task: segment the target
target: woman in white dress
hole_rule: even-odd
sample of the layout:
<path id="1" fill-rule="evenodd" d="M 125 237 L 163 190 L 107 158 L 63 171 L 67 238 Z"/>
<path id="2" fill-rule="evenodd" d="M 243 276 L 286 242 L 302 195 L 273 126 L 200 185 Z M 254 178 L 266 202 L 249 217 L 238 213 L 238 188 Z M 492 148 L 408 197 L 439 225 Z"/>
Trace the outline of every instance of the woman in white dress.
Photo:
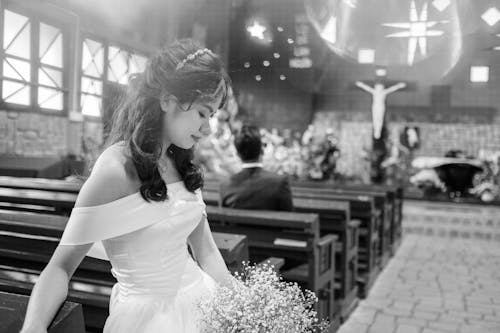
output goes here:
<path id="1" fill-rule="evenodd" d="M 68 282 L 83 258 L 87 255 L 110 260 L 117 283 L 113 287 L 109 307 L 110 313 L 104 328 L 104 333 L 201 333 L 197 318 L 197 300 L 210 294 L 216 284 L 228 281 L 230 275 L 210 232 L 200 191 L 203 181 L 200 169 L 192 163 L 193 148 L 197 141 L 210 133 L 209 118 L 225 103 L 229 80 L 218 57 L 190 40 L 181 40 L 162 50 L 148 61 L 145 71 L 131 80 L 126 97 L 115 113 L 107 149 L 99 156 L 88 179 L 82 187 L 60 243 L 49 263 L 43 271 L 31 294 L 22 333 L 47 332 L 47 328 L 58 309 L 67 296 Z M 196 262 L 190 256 L 187 245 L 189 245 Z"/>

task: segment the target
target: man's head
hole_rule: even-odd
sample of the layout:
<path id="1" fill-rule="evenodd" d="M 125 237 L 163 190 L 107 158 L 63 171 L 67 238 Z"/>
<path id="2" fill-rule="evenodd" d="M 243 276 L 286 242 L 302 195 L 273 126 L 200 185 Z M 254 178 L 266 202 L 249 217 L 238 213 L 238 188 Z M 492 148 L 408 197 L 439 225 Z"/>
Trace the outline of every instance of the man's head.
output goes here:
<path id="1" fill-rule="evenodd" d="M 238 133 L 235 138 L 235 146 L 239 156 L 243 162 L 258 162 L 262 154 L 262 144 L 260 131 L 258 127 L 253 125 L 243 125 L 241 129 Z"/>

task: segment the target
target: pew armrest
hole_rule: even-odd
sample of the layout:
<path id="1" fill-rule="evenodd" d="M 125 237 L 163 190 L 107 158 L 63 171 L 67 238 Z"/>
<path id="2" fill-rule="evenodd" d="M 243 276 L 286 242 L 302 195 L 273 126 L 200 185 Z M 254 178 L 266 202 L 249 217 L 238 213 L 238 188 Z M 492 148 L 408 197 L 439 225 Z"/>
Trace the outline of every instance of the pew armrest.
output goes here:
<path id="1" fill-rule="evenodd" d="M 361 221 L 356 219 L 352 219 L 349 223 L 349 227 L 354 228 L 359 228 L 360 224 L 361 226 Z"/>
<path id="2" fill-rule="evenodd" d="M 337 235 L 329 234 L 320 238 L 317 244 L 319 246 L 317 247 L 323 248 L 328 245 L 334 243 L 336 240 L 337 242 L 338 237 Z"/>
<path id="3" fill-rule="evenodd" d="M 320 275 L 333 269 L 334 271 L 334 261 L 336 248 L 336 244 L 338 237 L 337 235 L 329 234 L 320 238 L 317 244 L 319 253 L 319 266 L 318 268 Z"/>

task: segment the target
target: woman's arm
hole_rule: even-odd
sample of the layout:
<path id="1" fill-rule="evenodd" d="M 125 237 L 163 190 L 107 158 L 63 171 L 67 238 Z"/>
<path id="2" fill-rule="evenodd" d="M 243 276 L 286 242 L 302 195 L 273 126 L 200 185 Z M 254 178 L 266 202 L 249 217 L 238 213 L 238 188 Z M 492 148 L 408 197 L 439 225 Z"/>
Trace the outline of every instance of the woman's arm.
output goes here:
<path id="1" fill-rule="evenodd" d="M 214 240 L 208 223 L 207 217 L 204 214 L 201 221 L 188 238 L 188 241 L 193 253 L 195 259 L 204 271 L 214 279 L 218 283 L 223 285 L 232 280 L 232 276 L 228 270 L 226 265 Z"/>
<path id="2" fill-rule="evenodd" d="M 92 244 L 84 244 L 86 245 L 70 246 L 60 245 L 56 249 L 51 259 L 39 277 L 32 291 L 29 302 L 25 319 L 21 333 L 41 332 L 45 332 L 53 319 L 62 303 L 64 302 L 67 296 L 69 280 L 78 266 L 85 256 Z"/>
<path id="3" fill-rule="evenodd" d="M 52 257 L 38 279 L 31 294 L 23 327 L 21 333 L 45 332 L 61 305 L 67 297 L 69 281 L 77 268 L 91 247 L 92 243 L 79 245 L 58 245 Z M 129 190 L 126 186 L 127 178 L 122 163 L 117 160 L 116 156 L 111 150 L 102 154 L 96 162 L 95 166 L 90 176 L 83 186 L 78 195 L 75 205 L 77 207 L 85 207 L 103 204 L 117 199 L 126 195 Z"/>

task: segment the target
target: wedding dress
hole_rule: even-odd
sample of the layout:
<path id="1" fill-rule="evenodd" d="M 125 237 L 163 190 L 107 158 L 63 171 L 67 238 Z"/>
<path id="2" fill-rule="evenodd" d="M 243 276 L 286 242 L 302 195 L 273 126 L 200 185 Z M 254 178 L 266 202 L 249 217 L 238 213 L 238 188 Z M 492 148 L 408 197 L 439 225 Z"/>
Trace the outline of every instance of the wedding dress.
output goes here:
<path id="1" fill-rule="evenodd" d="M 206 214 L 201 192 L 191 193 L 185 187 L 183 182 L 167 184 L 168 196 L 167 201 L 147 203 L 138 192 L 103 205 L 74 208 L 61 240 L 61 245 L 70 245 L 95 243 L 87 255 L 109 260 L 112 266 L 111 272 L 117 281 L 112 290 L 109 307 L 109 315 L 104 326 L 104 333 L 198 333 L 202 330 L 198 320 L 197 302 L 202 298 L 209 297 L 215 286 L 215 281 L 204 272 L 192 259 L 187 249 L 187 238 Z"/>

